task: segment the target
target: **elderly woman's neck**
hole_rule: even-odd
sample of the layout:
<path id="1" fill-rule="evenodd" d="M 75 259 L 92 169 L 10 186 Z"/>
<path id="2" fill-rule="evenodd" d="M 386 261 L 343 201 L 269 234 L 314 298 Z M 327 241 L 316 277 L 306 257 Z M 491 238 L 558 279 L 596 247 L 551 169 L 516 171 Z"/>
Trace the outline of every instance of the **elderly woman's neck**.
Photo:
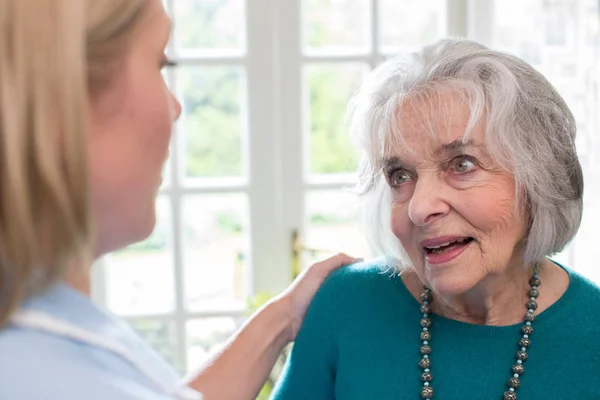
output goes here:
<path id="1" fill-rule="evenodd" d="M 530 286 L 528 281 L 532 274 L 532 268 L 519 267 L 500 275 L 491 275 L 472 289 L 458 296 L 435 296 L 434 312 L 452 319 L 464 322 L 483 325 L 500 326 L 512 325 L 521 322 L 526 311 L 524 306 L 528 299 L 528 293 Z"/>
<path id="2" fill-rule="evenodd" d="M 432 307 L 435 314 L 463 322 L 483 325 L 502 326 L 512 325 L 522 322 L 526 310 L 525 305 L 529 298 L 528 293 L 530 287 L 529 280 L 532 274 L 532 267 L 525 268 L 521 265 L 508 267 L 505 273 L 501 274 L 490 275 L 473 288 L 466 292 L 456 296 L 442 296 L 434 290 Z M 544 261 L 540 266 L 539 276 L 542 282 L 536 313 L 543 311 L 561 297 L 567 289 L 569 282 L 568 273 L 550 261 Z M 415 272 L 403 274 L 403 281 L 414 297 L 419 298 L 423 285 Z"/>

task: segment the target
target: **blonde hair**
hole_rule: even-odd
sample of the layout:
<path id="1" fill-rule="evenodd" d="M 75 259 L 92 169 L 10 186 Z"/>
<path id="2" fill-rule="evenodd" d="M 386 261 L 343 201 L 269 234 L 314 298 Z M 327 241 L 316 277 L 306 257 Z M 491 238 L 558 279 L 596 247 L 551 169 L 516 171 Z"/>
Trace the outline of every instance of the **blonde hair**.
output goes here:
<path id="1" fill-rule="evenodd" d="M 88 106 L 90 98 L 108 84 L 147 4 L 147 0 L 0 0 L 0 305 L 0 328 L 6 323 L 14 310 L 25 297 L 42 290 L 65 274 L 70 265 L 90 266 L 93 234 L 88 184 L 87 147 Z"/>

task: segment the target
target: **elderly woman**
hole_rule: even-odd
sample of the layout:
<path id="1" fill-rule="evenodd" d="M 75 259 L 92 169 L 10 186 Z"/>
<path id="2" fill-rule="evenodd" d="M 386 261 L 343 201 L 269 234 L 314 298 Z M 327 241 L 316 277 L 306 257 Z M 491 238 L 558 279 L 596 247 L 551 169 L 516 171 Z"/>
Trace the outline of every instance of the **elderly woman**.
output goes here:
<path id="1" fill-rule="evenodd" d="M 392 59 L 375 70 L 363 84 L 354 101 L 351 127 L 364 151 L 365 161 L 360 175 L 365 203 L 367 234 L 375 249 L 388 257 L 388 262 L 355 265 L 335 273 L 323 286 L 309 310 L 274 398 L 278 400 L 429 399 L 526 399 L 530 400 L 600 398 L 600 345 L 596 337 L 600 319 L 600 289 L 579 275 L 547 258 L 563 249 L 578 231 L 582 212 L 582 173 L 575 149 L 575 121 L 564 101 L 545 78 L 521 60 L 466 40 L 444 40 L 406 57 Z"/>
<path id="2" fill-rule="evenodd" d="M 258 312 L 206 368 L 185 383 L 151 348 L 121 322 L 93 304 L 89 298 L 91 260 L 145 238 L 155 226 L 155 200 L 171 136 L 172 124 L 182 109 L 164 83 L 160 70 L 170 64 L 164 52 L 172 24 L 159 0 L 0 0 L 0 400 L 148 400 L 201 399 L 249 400 L 256 397 L 281 351 L 295 336 L 315 291 L 332 269 L 354 261 L 343 254 L 312 266 L 296 283 Z"/>

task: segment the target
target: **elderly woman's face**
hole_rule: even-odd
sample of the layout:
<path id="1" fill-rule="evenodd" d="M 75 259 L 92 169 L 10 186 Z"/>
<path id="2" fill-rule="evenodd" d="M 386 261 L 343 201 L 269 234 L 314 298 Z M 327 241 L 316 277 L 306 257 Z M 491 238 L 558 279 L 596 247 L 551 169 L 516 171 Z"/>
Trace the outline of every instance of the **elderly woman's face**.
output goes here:
<path id="1" fill-rule="evenodd" d="M 524 219 L 515 216 L 515 183 L 511 174 L 500 169 L 491 158 L 484 145 L 484 126 L 475 128 L 465 143 L 464 136 L 469 116 L 468 107 L 456 96 L 442 95 L 446 107 L 441 111 L 431 112 L 431 103 L 423 102 L 402 110 L 400 121 L 402 137 L 406 145 L 393 148 L 385 162 L 384 171 L 392 193 L 391 228 L 411 259 L 419 276 L 441 294 L 458 295 L 471 289 L 491 274 L 502 274 L 511 265 L 519 262 L 518 245 L 524 235 L 525 228 Z"/>

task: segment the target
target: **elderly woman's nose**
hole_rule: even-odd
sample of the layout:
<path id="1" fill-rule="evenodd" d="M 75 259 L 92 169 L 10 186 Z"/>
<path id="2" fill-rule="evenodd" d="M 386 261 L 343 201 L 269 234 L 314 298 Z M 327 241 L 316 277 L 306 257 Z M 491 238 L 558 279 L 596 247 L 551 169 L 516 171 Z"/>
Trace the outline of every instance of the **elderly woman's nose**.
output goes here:
<path id="1" fill-rule="evenodd" d="M 441 188 L 437 187 L 433 182 L 424 180 L 418 180 L 415 186 L 413 194 L 409 204 L 409 216 L 412 222 L 418 226 L 425 226 L 430 224 L 443 217 L 449 212 L 450 208 L 449 204 L 443 200 Z"/>

